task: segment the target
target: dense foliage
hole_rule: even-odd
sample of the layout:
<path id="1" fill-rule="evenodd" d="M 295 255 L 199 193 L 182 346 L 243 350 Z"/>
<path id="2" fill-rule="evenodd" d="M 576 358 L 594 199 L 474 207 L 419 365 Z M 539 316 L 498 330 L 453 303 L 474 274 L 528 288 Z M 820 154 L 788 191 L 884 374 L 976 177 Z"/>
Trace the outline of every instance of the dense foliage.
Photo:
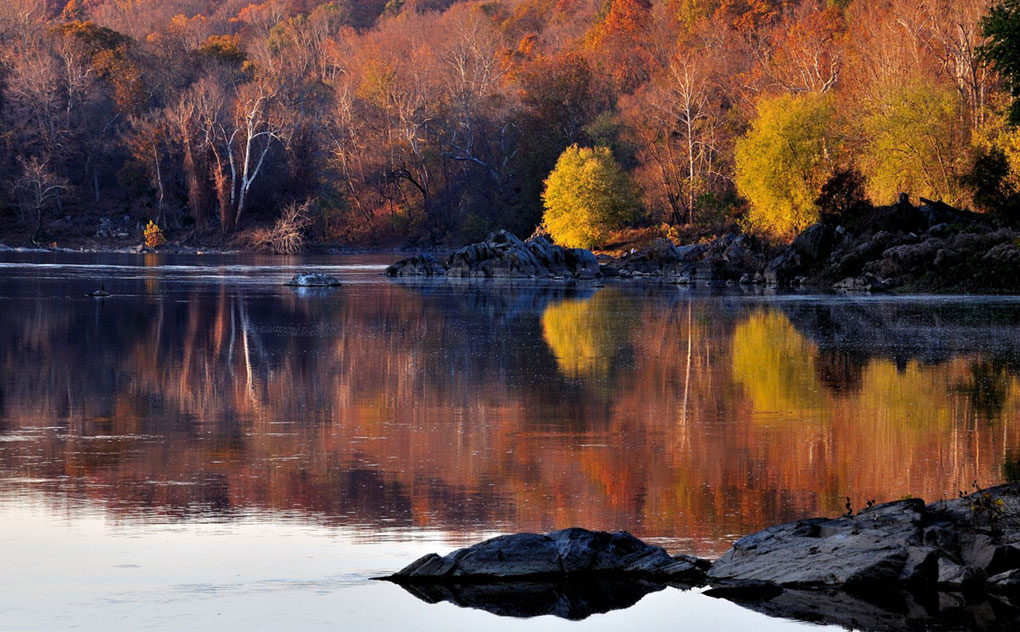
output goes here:
<path id="1" fill-rule="evenodd" d="M 526 235 L 543 220 L 543 184 L 563 152 L 572 145 L 605 147 L 638 186 L 643 224 L 713 231 L 747 214 L 744 225 L 783 238 L 815 216 L 820 190 L 836 171 L 857 170 L 872 201 L 885 204 L 902 191 L 1005 213 L 1020 180 L 1020 139 L 1007 119 L 1017 84 L 1015 0 L 950 0 L 262 0 L 4 0 L 0 10 L 0 238 L 13 233 L 48 241 L 66 232 L 93 230 L 98 216 L 128 214 L 141 226 L 151 219 L 173 236 L 193 233 L 200 239 L 258 229 L 274 232 L 285 209 L 307 208 L 299 224 L 302 239 L 363 242 L 464 242 L 501 226 Z M 806 114 L 799 121 L 784 106 Z"/>
<path id="2" fill-rule="evenodd" d="M 830 95 L 808 93 L 800 95 L 784 95 L 760 100 L 752 128 L 737 142 L 735 152 L 737 190 L 751 203 L 746 219 L 750 228 L 789 238 L 818 220 L 819 210 L 816 200 L 829 177 L 840 151 L 839 129 Z"/>
<path id="3" fill-rule="evenodd" d="M 615 161 L 607 147 L 583 148 L 573 145 L 563 152 L 547 180 L 543 198 L 545 209 L 543 224 L 556 243 L 573 248 L 592 248 L 605 242 L 611 230 L 623 228 L 635 218 L 637 205 L 633 185 L 628 176 Z"/>

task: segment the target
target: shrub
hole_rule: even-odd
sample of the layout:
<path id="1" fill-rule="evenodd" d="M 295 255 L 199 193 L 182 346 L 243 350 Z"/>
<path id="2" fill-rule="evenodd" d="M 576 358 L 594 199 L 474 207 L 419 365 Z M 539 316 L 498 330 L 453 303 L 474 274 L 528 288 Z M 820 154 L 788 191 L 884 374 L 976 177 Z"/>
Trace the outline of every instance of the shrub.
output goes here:
<path id="1" fill-rule="evenodd" d="M 285 207 L 280 216 L 271 228 L 261 228 L 253 230 L 250 236 L 250 244 L 257 249 L 278 254 L 295 254 L 303 250 L 305 243 L 305 231 L 311 223 L 310 203 L 306 201 L 302 204 L 292 203 Z"/>
<path id="2" fill-rule="evenodd" d="M 816 204 L 823 215 L 834 216 L 848 221 L 852 221 L 859 218 L 867 212 L 871 207 L 866 195 L 863 175 L 857 170 L 850 168 L 835 170 L 827 182 L 822 188 L 819 196 L 816 200 Z"/>
<path id="3" fill-rule="evenodd" d="M 1001 148 L 994 146 L 986 150 L 980 148 L 976 153 L 970 171 L 962 179 L 963 184 L 971 190 L 975 206 L 983 210 L 994 213 L 1008 220 L 1013 220 L 1016 211 L 1020 204 L 1020 194 L 1013 183 L 1009 158 Z"/>
<path id="4" fill-rule="evenodd" d="M 151 220 L 150 219 L 144 230 L 144 235 L 145 245 L 150 248 L 154 249 L 165 244 L 166 240 L 162 230 L 158 225 Z"/>
<path id="5" fill-rule="evenodd" d="M 637 217 L 638 208 L 635 188 L 629 177 L 614 159 L 609 148 L 582 148 L 575 144 L 565 150 L 558 159 L 554 168 L 545 181 L 545 190 L 542 196 L 545 208 L 544 225 L 555 242 L 567 247 L 591 248 L 604 243 L 610 230 L 621 228 Z"/>

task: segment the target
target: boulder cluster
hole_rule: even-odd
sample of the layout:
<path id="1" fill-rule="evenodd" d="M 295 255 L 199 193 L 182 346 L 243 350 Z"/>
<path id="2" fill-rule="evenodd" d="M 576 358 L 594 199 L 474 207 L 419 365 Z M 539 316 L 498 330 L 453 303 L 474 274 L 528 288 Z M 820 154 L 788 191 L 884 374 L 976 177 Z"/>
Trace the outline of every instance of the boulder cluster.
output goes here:
<path id="1" fill-rule="evenodd" d="M 894 206 L 875 209 L 871 215 L 848 228 L 831 219 L 811 226 L 794 240 L 793 244 L 769 263 L 764 273 L 765 282 L 780 285 L 791 284 L 851 291 L 885 290 L 899 288 L 920 290 L 1013 291 L 1017 289 L 1017 274 L 1020 270 L 1020 233 L 1013 229 L 999 226 L 988 216 L 962 211 L 941 203 L 924 200 L 920 207 L 915 207 L 904 198 Z"/>
<path id="2" fill-rule="evenodd" d="M 422 254 L 402 260 L 388 267 L 386 271 L 387 276 L 396 277 L 416 276 L 434 277 L 443 276 L 465 278 L 555 278 L 594 279 L 601 276 L 598 260 L 592 252 L 582 249 L 569 249 L 554 245 L 545 235 L 536 235 L 524 242 L 508 231 L 501 230 L 492 234 L 484 241 L 458 249 L 443 262 L 428 254 Z"/>

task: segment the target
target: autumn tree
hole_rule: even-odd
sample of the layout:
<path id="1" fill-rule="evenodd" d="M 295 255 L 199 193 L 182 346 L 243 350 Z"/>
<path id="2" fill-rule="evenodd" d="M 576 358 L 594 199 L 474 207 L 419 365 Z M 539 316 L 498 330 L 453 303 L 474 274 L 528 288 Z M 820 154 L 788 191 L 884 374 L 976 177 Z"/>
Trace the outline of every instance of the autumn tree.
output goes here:
<path id="1" fill-rule="evenodd" d="M 544 224 L 555 242 L 568 247 L 592 248 L 605 242 L 609 231 L 621 228 L 637 216 L 636 192 L 630 179 L 614 159 L 609 149 L 604 147 L 589 148 L 572 145 L 563 152 L 545 182 L 543 197 L 545 209 Z"/>
<path id="2" fill-rule="evenodd" d="M 984 207 L 1006 204 L 1020 183 L 1020 144 L 998 114 L 1016 86 L 1011 25 L 1020 10 L 1015 0 L 512 0 L 6 0 L 0 6 L 0 181 L 12 184 L 24 174 L 23 164 L 37 159 L 70 187 L 60 198 L 66 214 L 123 213 L 151 207 L 175 223 L 223 229 L 271 226 L 289 204 L 314 199 L 317 229 L 327 238 L 401 242 L 464 242 L 501 226 L 526 234 L 542 222 L 544 183 L 568 146 L 605 146 L 640 187 L 642 204 L 655 219 L 710 230 L 739 185 L 751 203 L 748 226 L 787 235 L 813 217 L 818 187 L 836 169 L 866 172 L 868 192 L 884 201 L 900 188 L 964 203 L 963 174 Z M 778 95 L 788 95 L 791 114 L 761 112 Z M 847 121 L 845 143 L 834 130 Z"/>
<path id="3" fill-rule="evenodd" d="M 186 183 L 187 203 L 192 216 L 199 228 L 207 228 L 209 221 L 209 208 L 206 183 L 209 171 L 203 144 L 201 104 L 194 97 L 193 93 L 185 92 L 163 110 L 162 115 L 165 120 L 167 141 L 178 147 L 181 155 L 183 173 Z"/>
<path id="4" fill-rule="evenodd" d="M 809 92 L 825 92 L 834 88 L 840 79 L 844 53 L 841 40 L 844 34 L 843 12 L 838 5 L 822 0 L 806 0 L 767 33 L 767 37 L 757 48 L 759 59 L 750 77 L 757 91 Z"/>
<path id="5" fill-rule="evenodd" d="M 966 192 L 959 179 L 968 169 L 970 132 L 964 120 L 965 112 L 959 93 L 950 87 L 919 80 L 906 86 L 890 88 L 872 111 L 865 114 L 861 122 L 862 135 L 865 140 L 859 158 L 861 169 L 867 179 L 867 187 L 872 200 L 881 203 L 892 203 L 901 192 L 943 200 L 951 204 L 960 204 L 966 201 Z"/>
<path id="6" fill-rule="evenodd" d="M 664 70 L 632 98 L 625 100 L 624 113 L 635 138 L 642 167 L 638 172 L 643 176 L 645 196 L 650 206 L 672 224 L 690 224 L 694 222 L 699 199 L 714 190 L 720 179 L 719 162 L 723 109 L 713 85 L 712 71 L 703 59 L 675 57 Z"/>
<path id="7" fill-rule="evenodd" d="M 763 98 L 759 101 L 756 116 L 749 131 L 736 144 L 735 153 L 737 190 L 750 203 L 746 221 L 750 229 L 778 238 L 787 239 L 818 220 L 819 211 L 816 201 L 823 185 L 840 159 L 841 141 L 838 131 L 838 121 L 832 98 L 824 94 L 810 93 Z"/>

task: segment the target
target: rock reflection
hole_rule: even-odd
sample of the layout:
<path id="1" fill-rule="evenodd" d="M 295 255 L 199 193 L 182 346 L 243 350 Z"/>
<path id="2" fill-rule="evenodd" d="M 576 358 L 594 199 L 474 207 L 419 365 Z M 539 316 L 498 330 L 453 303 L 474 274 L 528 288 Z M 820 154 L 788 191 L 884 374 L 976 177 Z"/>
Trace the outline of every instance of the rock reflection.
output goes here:
<path id="1" fill-rule="evenodd" d="M 0 478 L 42 479 L 51 498 L 83 496 L 105 501 L 114 515 L 293 510 L 327 523 L 364 526 L 366 532 L 426 527 L 452 535 L 490 531 L 548 531 L 572 525 L 621 530 L 702 555 L 718 554 L 738 535 L 801 516 L 843 513 L 844 498 L 890 500 L 909 494 L 935 498 L 1000 478 L 1020 442 L 1019 305 L 814 302 L 684 294 L 672 288 L 457 284 L 354 284 L 325 295 L 300 295 L 286 288 L 245 288 L 220 279 L 164 282 L 150 295 L 144 278 L 119 288 L 116 302 L 52 299 L 33 284 L 3 286 L 23 298 L 16 309 L 0 309 L 0 432 L 32 439 L 0 443 Z M 81 296 L 91 280 L 59 279 L 60 296 Z"/>
<path id="2" fill-rule="evenodd" d="M 752 590 L 707 590 L 708 595 L 727 599 L 751 610 L 775 617 L 804 621 L 821 625 L 835 625 L 850 630 L 860 630 L 866 632 L 909 632 L 919 630 L 934 630 L 1013 631 L 1020 622 L 1020 610 L 1014 600 L 1002 595 L 949 593 L 944 592 L 917 593 L 888 591 L 880 595 L 856 595 L 839 591 L 782 590 L 759 593 Z"/>
<path id="3" fill-rule="evenodd" d="M 428 603 L 448 602 L 460 607 L 479 609 L 501 616 L 524 618 L 548 615 L 570 620 L 582 620 L 592 615 L 631 607 L 648 594 L 666 589 L 667 585 L 651 581 L 616 579 L 556 581 L 517 581 L 513 582 L 433 585 L 401 585 L 407 592 Z"/>

